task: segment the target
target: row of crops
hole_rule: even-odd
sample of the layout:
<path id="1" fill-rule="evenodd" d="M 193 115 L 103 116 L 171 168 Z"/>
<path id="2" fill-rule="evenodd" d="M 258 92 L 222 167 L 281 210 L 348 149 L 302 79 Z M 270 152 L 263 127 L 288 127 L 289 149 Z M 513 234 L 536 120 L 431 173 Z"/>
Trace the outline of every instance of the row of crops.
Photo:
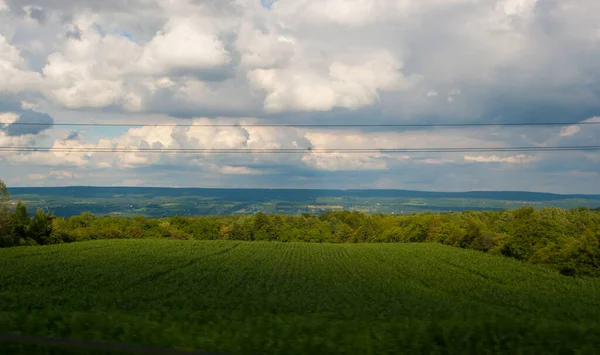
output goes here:
<path id="1" fill-rule="evenodd" d="M 67 338 L 110 341 L 238 354 L 364 353 L 369 354 L 404 353 L 489 353 L 490 349 L 536 353 L 558 353 L 576 348 L 588 354 L 600 341 L 600 280 L 568 278 L 547 270 L 506 258 L 434 244 L 328 244 L 216 241 L 114 240 L 0 250 L 0 332 L 20 332 Z"/>

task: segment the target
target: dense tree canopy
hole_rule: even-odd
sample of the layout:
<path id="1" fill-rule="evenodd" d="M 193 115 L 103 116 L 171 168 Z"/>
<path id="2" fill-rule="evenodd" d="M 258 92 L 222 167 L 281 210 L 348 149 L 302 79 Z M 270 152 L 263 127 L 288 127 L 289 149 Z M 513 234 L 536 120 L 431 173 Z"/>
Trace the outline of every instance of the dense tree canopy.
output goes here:
<path id="1" fill-rule="evenodd" d="M 52 239 L 55 234 L 53 232 L 54 229 L 53 224 L 54 217 L 50 214 L 38 209 L 33 216 L 29 216 L 26 205 L 19 201 L 16 206 L 14 211 L 11 211 L 6 207 L 9 200 L 9 195 L 5 184 L 0 179 L 0 247 L 8 247 L 20 245 L 34 245 L 53 244 L 68 240 Z"/>

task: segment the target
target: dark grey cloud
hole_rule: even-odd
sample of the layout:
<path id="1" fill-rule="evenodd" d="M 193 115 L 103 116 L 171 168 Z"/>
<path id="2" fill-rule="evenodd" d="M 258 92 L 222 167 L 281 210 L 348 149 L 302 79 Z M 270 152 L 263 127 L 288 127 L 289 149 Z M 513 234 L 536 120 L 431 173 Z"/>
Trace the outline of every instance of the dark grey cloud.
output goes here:
<path id="1" fill-rule="evenodd" d="M 561 152 L 557 153 L 553 153 L 539 154 L 540 158 L 539 161 L 529 167 L 529 170 L 541 172 L 557 172 L 572 171 L 593 172 L 600 173 L 600 165 L 597 163 L 600 162 L 600 157 L 596 152 L 597 159 L 594 160 L 577 152 L 574 153 L 570 152 Z"/>
<path id="2" fill-rule="evenodd" d="M 220 15 L 224 15 L 241 14 L 240 8 L 235 0 L 190 0 L 190 3 L 197 5 L 203 5 L 205 6 L 216 14 Z"/>
<path id="3" fill-rule="evenodd" d="M 33 19 L 37 21 L 41 24 L 44 24 L 46 20 L 46 14 L 43 8 L 37 7 L 32 7 L 29 12 L 29 16 Z"/>
<path id="4" fill-rule="evenodd" d="M 80 140 L 81 138 L 81 133 L 77 131 L 73 131 L 64 139 L 69 140 Z"/>
<path id="5" fill-rule="evenodd" d="M 47 114 L 29 110 L 22 112 L 18 119 L 14 123 L 26 123 L 27 125 L 11 124 L 5 129 L 8 136 L 19 136 L 31 134 L 33 135 L 38 134 L 52 127 L 54 122 L 53 118 Z M 29 125 L 30 124 L 36 124 L 34 125 Z"/>
<path id="6" fill-rule="evenodd" d="M 74 28 L 67 31 L 65 35 L 66 38 L 70 38 L 78 40 L 81 40 L 82 36 L 80 29 L 76 26 L 74 26 Z"/>
<path id="7" fill-rule="evenodd" d="M 14 94 L 12 94 L 7 95 L 0 95 L 0 112 L 14 112 L 20 110 L 21 106 L 20 100 Z"/>
<path id="8" fill-rule="evenodd" d="M 533 122 L 579 122 L 595 116 L 600 112 L 600 105 L 598 101 L 581 101 L 576 99 L 571 102 L 553 102 L 549 97 L 548 101 L 542 101 L 522 99 L 518 101 L 504 100 L 501 96 L 494 102 L 490 102 L 488 108 L 484 113 L 480 119 L 486 121 L 508 123 Z"/>
<path id="9" fill-rule="evenodd" d="M 187 96 L 182 96 L 171 90 L 167 89 L 162 89 L 157 91 L 148 102 L 147 111 L 152 112 L 166 114 L 174 117 L 181 118 L 214 117 L 255 117 L 261 114 L 262 104 L 261 98 L 257 98 L 247 94 L 249 90 L 247 85 L 234 80 L 206 82 L 205 88 L 211 93 L 207 96 L 205 92 L 200 92 L 196 95 L 193 93 Z"/>
<path id="10" fill-rule="evenodd" d="M 36 6 L 51 10 L 60 10 L 70 12 L 82 9 L 89 9 L 94 11 L 121 10 L 130 11 L 134 9 L 146 8 L 150 7 L 154 8 L 157 6 L 155 1 L 141 0 L 79 0 L 75 1 L 71 0 L 4 0 L 12 11 L 13 10 L 21 9 L 26 6 Z"/>

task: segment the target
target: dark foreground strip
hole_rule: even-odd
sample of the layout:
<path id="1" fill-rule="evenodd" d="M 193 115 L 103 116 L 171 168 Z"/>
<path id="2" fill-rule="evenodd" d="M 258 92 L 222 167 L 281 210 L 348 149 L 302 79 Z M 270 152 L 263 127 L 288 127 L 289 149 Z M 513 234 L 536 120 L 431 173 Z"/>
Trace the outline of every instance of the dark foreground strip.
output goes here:
<path id="1" fill-rule="evenodd" d="M 135 345 L 102 342 L 70 339 L 61 339 L 19 334 L 10 334 L 0 333 L 0 342 L 6 342 L 26 344 L 44 345 L 60 347 L 79 348 L 79 349 L 109 351 L 143 354 L 186 355 L 217 355 L 219 354 L 199 351 L 191 351 Z"/>

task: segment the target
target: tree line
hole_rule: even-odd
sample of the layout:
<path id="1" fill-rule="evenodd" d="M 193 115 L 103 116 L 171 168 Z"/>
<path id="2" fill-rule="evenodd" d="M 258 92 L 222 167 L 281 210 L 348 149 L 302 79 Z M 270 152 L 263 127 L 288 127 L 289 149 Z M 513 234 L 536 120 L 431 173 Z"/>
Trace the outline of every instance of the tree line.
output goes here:
<path id="1" fill-rule="evenodd" d="M 0 179 L 0 247 L 8 247 L 22 245 L 35 245 L 54 244 L 61 241 L 53 241 L 49 239 L 53 237 L 54 228 L 53 224 L 55 217 L 49 213 L 46 213 L 38 209 L 33 216 L 29 215 L 26 205 L 19 201 L 14 211 L 8 210 L 8 204 L 10 197 L 4 182 Z"/>
<path id="2" fill-rule="evenodd" d="M 19 202 L 14 211 L 7 210 L 5 198 L 0 217 L 0 247 L 26 245 L 43 245 L 102 239 L 129 239 L 162 238 L 178 240 L 227 240 L 328 243 L 409 243 L 426 242 L 437 243 L 501 255 L 554 269 L 565 275 L 600 276 L 600 211 L 583 208 L 568 210 L 556 208 L 544 208 L 537 210 L 527 207 L 506 211 L 436 213 L 425 213 L 410 215 L 371 215 L 357 212 L 341 211 L 329 212 L 318 215 L 303 214 L 298 216 L 257 214 L 248 216 L 144 218 L 97 217 L 88 212 L 68 218 L 59 218 L 41 210 L 30 216 L 25 205 Z"/>

